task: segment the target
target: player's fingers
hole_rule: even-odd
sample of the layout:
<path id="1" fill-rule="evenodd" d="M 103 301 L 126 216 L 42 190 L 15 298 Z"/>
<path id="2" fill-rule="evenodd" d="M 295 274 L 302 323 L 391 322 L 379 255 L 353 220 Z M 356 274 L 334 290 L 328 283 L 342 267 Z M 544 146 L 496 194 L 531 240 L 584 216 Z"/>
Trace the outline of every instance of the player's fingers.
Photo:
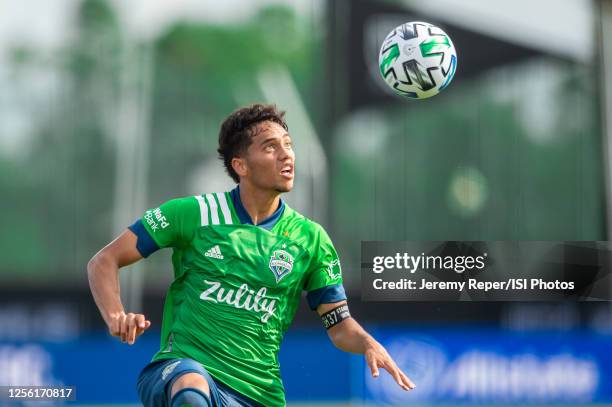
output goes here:
<path id="1" fill-rule="evenodd" d="M 366 362 L 368 365 L 370 369 L 372 376 L 376 378 L 377 377 L 379 376 L 379 372 L 376 360 L 371 354 L 367 354 L 369 355 L 366 355 Z"/>
<path id="2" fill-rule="evenodd" d="M 139 329 L 144 329 L 145 325 L 145 318 L 143 314 L 137 314 L 135 315 L 135 319 L 136 327 Z"/>
<path id="3" fill-rule="evenodd" d="M 400 374 L 402 378 L 404 383 L 411 389 L 414 389 L 416 386 L 410 379 L 407 375 L 400 370 Z"/>
<path id="4" fill-rule="evenodd" d="M 400 387 L 405 390 L 409 390 L 409 388 L 403 381 L 403 379 L 397 370 L 394 370 L 393 373 L 394 380 L 397 382 Z"/>
<path id="5" fill-rule="evenodd" d="M 127 316 L 122 316 L 119 323 L 120 325 L 119 334 L 121 341 L 121 342 L 125 343 L 127 338 L 126 339 L 127 329 Z"/>
<path id="6" fill-rule="evenodd" d="M 386 370 L 390 373 L 398 385 L 404 389 L 405 390 L 409 390 L 409 387 L 405 384 L 404 384 L 400 371 L 394 363 L 390 362 L 389 362 L 385 364 L 385 366 Z"/>
<path id="7" fill-rule="evenodd" d="M 144 315 L 140 314 L 137 314 L 135 318 L 136 331 L 135 336 L 137 337 L 143 333 L 145 329 L 145 319 Z"/>
<path id="8" fill-rule="evenodd" d="M 138 336 L 144 333 L 144 331 L 148 329 L 151 325 L 151 323 L 149 320 L 145 320 L 143 324 L 144 327 L 140 328 L 139 326 L 139 329 L 137 333 L 137 337 Z"/>
<path id="9" fill-rule="evenodd" d="M 128 344 L 131 345 L 135 342 L 137 327 L 137 322 L 136 315 L 132 314 L 127 314 L 129 315 L 127 323 L 128 327 L 127 340 Z"/>
<path id="10" fill-rule="evenodd" d="M 411 389 L 415 388 L 416 387 L 415 385 L 407 375 L 398 367 L 397 368 L 399 373 L 402 379 L 403 383 Z"/>
<path id="11" fill-rule="evenodd" d="M 144 315 L 138 313 L 137 318 L 137 322 L 138 320 L 137 326 L 136 337 L 137 337 L 143 334 L 145 330 L 146 330 L 151 326 L 151 322 L 148 320 L 146 320 Z"/>
<path id="12" fill-rule="evenodd" d="M 122 330 L 121 331 L 121 337 L 123 338 L 123 342 L 127 343 L 130 339 L 130 327 L 132 324 L 132 320 L 134 319 L 134 315 L 130 312 L 125 316 L 123 324 L 121 326 Z"/>

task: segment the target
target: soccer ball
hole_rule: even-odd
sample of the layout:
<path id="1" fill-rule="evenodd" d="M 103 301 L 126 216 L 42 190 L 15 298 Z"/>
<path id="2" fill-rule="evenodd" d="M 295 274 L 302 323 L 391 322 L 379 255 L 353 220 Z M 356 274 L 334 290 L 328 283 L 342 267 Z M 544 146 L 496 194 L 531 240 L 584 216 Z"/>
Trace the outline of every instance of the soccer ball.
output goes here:
<path id="1" fill-rule="evenodd" d="M 437 94 L 449 85 L 455 73 L 457 64 L 456 50 L 449 36 L 437 26 L 423 22 L 408 22 L 397 27 L 389 33 L 383 42 L 379 54 L 379 65 L 380 71 L 386 83 L 398 94 L 416 99 L 428 98 Z"/>

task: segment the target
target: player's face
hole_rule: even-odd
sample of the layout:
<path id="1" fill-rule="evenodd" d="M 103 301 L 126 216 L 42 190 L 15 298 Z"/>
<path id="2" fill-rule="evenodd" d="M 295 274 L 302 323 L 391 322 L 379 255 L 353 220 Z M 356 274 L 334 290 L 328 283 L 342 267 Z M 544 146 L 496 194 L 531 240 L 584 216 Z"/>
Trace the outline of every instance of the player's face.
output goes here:
<path id="1" fill-rule="evenodd" d="M 277 192 L 288 192 L 293 188 L 295 155 L 293 149 L 291 137 L 282 126 L 274 122 L 268 121 L 258 124 L 255 134 L 244 158 L 245 162 L 246 172 L 245 176 L 250 183 L 257 187 L 264 189 L 273 190 Z"/>

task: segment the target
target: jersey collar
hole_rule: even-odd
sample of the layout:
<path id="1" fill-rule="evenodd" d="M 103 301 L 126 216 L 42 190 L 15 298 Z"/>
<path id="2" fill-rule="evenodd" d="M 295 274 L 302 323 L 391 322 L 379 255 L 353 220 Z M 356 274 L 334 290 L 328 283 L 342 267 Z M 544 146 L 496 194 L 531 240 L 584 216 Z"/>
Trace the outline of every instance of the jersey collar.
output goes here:
<path id="1" fill-rule="evenodd" d="M 240 195 L 239 184 L 236 188 L 230 191 L 231 198 L 238 217 L 242 225 L 243 224 L 247 224 L 254 225 L 253 221 L 241 202 Z M 278 207 L 273 214 L 255 226 L 259 226 L 267 230 L 271 230 L 283 214 L 285 207 L 284 200 L 280 199 Z"/>

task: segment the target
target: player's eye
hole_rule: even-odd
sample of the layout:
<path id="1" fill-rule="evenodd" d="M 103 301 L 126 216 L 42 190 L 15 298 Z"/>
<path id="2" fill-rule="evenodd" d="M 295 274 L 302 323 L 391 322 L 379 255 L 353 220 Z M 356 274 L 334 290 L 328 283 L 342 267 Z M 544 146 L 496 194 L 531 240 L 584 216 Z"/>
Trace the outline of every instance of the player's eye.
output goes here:
<path id="1" fill-rule="evenodd" d="M 276 147 L 275 146 L 274 144 L 269 144 L 264 147 L 265 152 L 266 151 L 274 151 Z"/>

